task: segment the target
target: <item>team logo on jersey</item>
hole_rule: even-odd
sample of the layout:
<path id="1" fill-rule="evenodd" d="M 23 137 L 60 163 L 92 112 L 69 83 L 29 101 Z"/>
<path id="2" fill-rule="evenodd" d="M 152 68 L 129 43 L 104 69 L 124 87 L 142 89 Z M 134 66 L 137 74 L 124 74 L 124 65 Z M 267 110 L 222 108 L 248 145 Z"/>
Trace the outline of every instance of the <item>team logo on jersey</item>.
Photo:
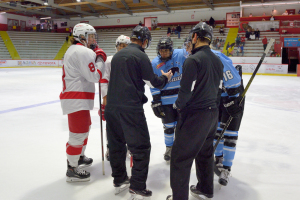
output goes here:
<path id="1" fill-rule="evenodd" d="M 180 81 L 182 78 L 182 74 L 181 74 L 177 77 L 173 77 L 169 82 L 169 83 L 172 82 Z"/>
<path id="2" fill-rule="evenodd" d="M 158 69 L 162 67 L 164 64 L 165 66 L 165 62 L 163 62 L 159 64 L 155 67 Z"/>
<path id="3" fill-rule="evenodd" d="M 173 67 L 170 69 L 172 72 L 174 76 L 177 71 L 178 75 L 180 72 L 178 67 Z"/>

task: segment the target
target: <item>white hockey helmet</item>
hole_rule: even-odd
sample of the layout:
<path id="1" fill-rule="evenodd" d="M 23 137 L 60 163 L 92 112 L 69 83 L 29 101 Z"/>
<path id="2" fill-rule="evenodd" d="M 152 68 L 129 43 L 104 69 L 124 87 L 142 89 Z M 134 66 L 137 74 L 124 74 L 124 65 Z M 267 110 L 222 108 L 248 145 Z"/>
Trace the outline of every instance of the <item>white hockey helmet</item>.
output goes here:
<path id="1" fill-rule="evenodd" d="M 81 43 L 86 46 L 87 46 L 88 42 L 89 34 L 94 34 L 95 36 L 95 41 L 97 41 L 97 36 L 96 31 L 93 26 L 90 25 L 85 23 L 78 23 L 80 24 L 76 24 L 73 29 L 73 36 L 75 40 Z M 86 41 L 85 43 L 82 41 Z"/>
<path id="2" fill-rule="evenodd" d="M 131 43 L 130 38 L 129 37 L 124 35 L 121 35 L 117 38 L 116 43 L 116 47 L 121 43 L 127 44 L 127 45 Z"/>

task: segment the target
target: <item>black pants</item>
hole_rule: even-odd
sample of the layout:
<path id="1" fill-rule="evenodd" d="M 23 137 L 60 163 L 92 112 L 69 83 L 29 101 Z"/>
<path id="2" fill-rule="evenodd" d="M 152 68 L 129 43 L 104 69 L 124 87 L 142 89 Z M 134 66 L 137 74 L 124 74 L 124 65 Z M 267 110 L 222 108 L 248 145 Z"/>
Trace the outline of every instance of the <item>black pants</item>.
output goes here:
<path id="1" fill-rule="evenodd" d="M 218 116 L 218 108 L 212 108 L 214 109 L 200 110 L 189 112 L 181 112 L 176 129 L 175 136 L 175 141 L 172 149 L 171 166 L 171 186 L 173 193 L 173 200 L 188 200 L 189 192 L 189 187 L 190 173 L 193 161 L 195 159 L 197 177 L 198 181 L 197 188 L 202 192 L 206 194 L 213 194 L 213 176 L 214 178 L 213 169 L 213 142 L 215 133 L 217 128 Z"/>
<path id="2" fill-rule="evenodd" d="M 114 179 L 114 183 L 122 183 L 126 179 L 127 175 L 125 162 L 126 158 L 126 143 L 133 156 L 133 160 L 132 175 L 130 182 L 130 188 L 138 190 L 146 189 L 146 182 L 148 174 L 148 170 L 150 157 L 150 151 L 151 147 L 149 134 L 145 116 L 142 108 L 137 110 L 125 109 L 115 107 L 111 107 L 107 106 L 105 111 L 105 115 L 110 157 L 110 162 L 112 170 L 112 176 Z"/>
<path id="3" fill-rule="evenodd" d="M 263 44 L 264 52 L 266 50 L 267 44 Z"/>

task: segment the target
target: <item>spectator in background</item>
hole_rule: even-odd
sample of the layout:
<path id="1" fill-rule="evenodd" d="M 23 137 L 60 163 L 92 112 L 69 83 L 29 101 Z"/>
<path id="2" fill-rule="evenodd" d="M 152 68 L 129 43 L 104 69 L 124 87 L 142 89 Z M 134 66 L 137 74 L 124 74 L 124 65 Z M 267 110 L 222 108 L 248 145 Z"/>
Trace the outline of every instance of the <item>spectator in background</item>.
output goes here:
<path id="1" fill-rule="evenodd" d="M 253 17 L 252 13 L 250 13 L 249 17 Z"/>
<path id="2" fill-rule="evenodd" d="M 274 21 L 275 19 L 272 14 L 270 20 L 270 21 Z"/>
<path id="3" fill-rule="evenodd" d="M 226 35 L 224 33 L 224 29 L 222 25 L 219 29 L 219 33 L 222 35 Z"/>
<path id="4" fill-rule="evenodd" d="M 69 30 L 69 36 L 72 36 L 72 27 L 70 27 Z"/>
<path id="5" fill-rule="evenodd" d="M 215 25 L 215 22 L 214 18 L 211 17 L 209 21 L 209 25 L 213 27 L 214 29 Z"/>
<path id="6" fill-rule="evenodd" d="M 171 29 L 172 28 L 168 27 L 167 34 L 168 37 L 170 37 L 171 33 Z"/>
<path id="7" fill-rule="evenodd" d="M 219 50 L 221 46 L 223 46 L 225 41 L 221 39 L 220 38 L 219 42 L 220 43 Z"/>
<path id="8" fill-rule="evenodd" d="M 248 27 L 246 30 L 245 36 L 246 35 L 247 40 L 249 40 L 250 34 Z"/>
<path id="9" fill-rule="evenodd" d="M 254 33 L 255 33 L 255 39 L 258 39 L 259 40 L 260 35 L 260 31 L 258 29 L 258 27 Z"/>
<path id="10" fill-rule="evenodd" d="M 236 45 L 239 46 L 241 41 L 241 37 L 238 35 L 235 41 L 236 41 Z"/>
<path id="11" fill-rule="evenodd" d="M 172 34 L 176 33 L 176 30 L 174 26 L 173 25 L 172 30 L 171 34 Z"/>
<path id="12" fill-rule="evenodd" d="M 266 16 L 266 15 L 265 11 L 262 16 Z"/>
<path id="13" fill-rule="evenodd" d="M 140 20 L 139 24 L 141 27 L 143 25 L 141 21 Z"/>
<path id="14" fill-rule="evenodd" d="M 226 47 L 227 52 L 230 47 L 230 43 L 228 42 L 226 46 Z"/>
<path id="15" fill-rule="evenodd" d="M 264 50 L 264 52 L 267 46 L 268 41 L 265 35 L 263 40 L 262 41 Z"/>
<path id="16" fill-rule="evenodd" d="M 230 57 L 228 56 L 233 56 L 234 50 L 234 43 L 230 45 L 227 51 L 227 56 Z"/>
<path id="17" fill-rule="evenodd" d="M 240 46 L 239 46 L 237 51 L 237 55 L 238 57 L 240 52 L 242 55 L 243 57 L 244 55 L 244 48 L 242 44 L 240 44 Z"/>
<path id="18" fill-rule="evenodd" d="M 243 36 L 241 38 L 241 42 L 240 45 L 241 43 L 244 47 L 246 38 L 247 37 Z"/>
<path id="19" fill-rule="evenodd" d="M 281 15 L 288 15 L 288 11 L 287 10 Z"/>
<path id="20" fill-rule="evenodd" d="M 57 31 L 58 27 L 56 22 L 54 25 L 54 29 L 56 33 Z"/>
<path id="21" fill-rule="evenodd" d="M 181 26 L 179 24 L 176 29 L 176 30 L 178 34 L 178 39 L 180 39 Z"/>
<path id="22" fill-rule="evenodd" d="M 300 14 L 300 10 L 299 8 L 298 14 Z"/>

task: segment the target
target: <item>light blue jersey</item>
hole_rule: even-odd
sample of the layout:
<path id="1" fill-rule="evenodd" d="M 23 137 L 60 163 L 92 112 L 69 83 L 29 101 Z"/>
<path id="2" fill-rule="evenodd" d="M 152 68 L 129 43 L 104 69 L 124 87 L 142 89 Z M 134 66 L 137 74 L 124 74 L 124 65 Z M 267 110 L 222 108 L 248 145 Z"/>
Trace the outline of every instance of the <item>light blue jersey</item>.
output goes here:
<path id="1" fill-rule="evenodd" d="M 162 105 L 172 105 L 177 100 L 178 96 L 178 92 L 180 87 L 180 83 L 182 76 L 182 67 L 184 62 L 188 55 L 185 49 L 177 49 L 173 50 L 172 58 L 166 62 L 162 62 L 158 56 L 152 61 L 153 72 L 159 76 L 161 76 L 161 70 L 165 71 L 163 72 L 168 72 L 171 68 L 176 67 L 177 67 L 179 72 L 180 73 L 176 72 L 174 73 L 171 79 L 162 90 L 161 90 L 154 88 L 150 88 L 150 89 L 152 96 L 157 95 L 161 95 L 161 99 Z M 173 121 L 172 123 L 171 121 L 167 123 L 163 121 L 164 129 L 165 146 L 169 147 L 173 145 L 175 136 L 174 132 L 175 126 L 176 128 L 177 121 Z"/>
<path id="2" fill-rule="evenodd" d="M 182 76 L 182 67 L 184 62 L 186 58 L 185 54 L 186 54 L 184 49 L 174 49 L 173 51 L 172 58 L 166 62 L 162 62 L 158 56 L 152 60 L 152 65 L 154 73 L 158 75 L 158 76 L 162 76 L 161 71 L 162 69 L 165 73 L 167 72 L 173 67 L 178 67 L 179 71 L 179 73 L 177 72 L 173 75 L 171 79 L 162 90 L 161 90 L 154 88 L 150 88 L 150 89 L 152 96 L 160 94 L 164 91 L 170 90 L 179 89 Z M 167 105 L 172 104 L 176 102 L 178 95 L 178 91 L 177 94 L 166 95 L 162 95 L 161 97 L 162 105 Z"/>
<path id="3" fill-rule="evenodd" d="M 222 53 L 214 50 L 212 50 L 213 53 L 219 57 L 224 66 L 223 73 L 223 82 L 226 90 L 221 93 L 222 98 L 231 97 L 237 97 L 239 94 L 240 90 L 238 90 L 242 83 L 241 77 L 236 69 L 233 65 L 232 60 L 226 56 Z M 223 166 L 227 167 L 231 167 L 235 156 L 236 148 L 236 144 L 238 135 L 238 131 L 236 130 L 231 130 L 227 129 L 224 133 L 224 138 L 220 140 L 220 141 L 215 151 L 215 155 L 218 156 L 223 156 Z M 223 130 L 220 126 L 220 121 L 218 127 L 217 135 Z M 214 141 L 214 146 L 217 140 L 215 138 Z"/>
<path id="4" fill-rule="evenodd" d="M 226 90 L 227 91 L 231 89 L 237 88 L 241 86 L 241 78 L 238 71 L 236 69 L 233 65 L 232 60 L 219 51 L 211 50 L 213 53 L 219 57 L 224 66 L 223 71 L 223 80 L 224 86 Z M 237 96 L 240 94 L 238 93 L 237 93 L 233 95 L 228 95 L 228 93 L 227 92 L 223 92 L 221 96 L 223 97 L 230 96 Z"/>

